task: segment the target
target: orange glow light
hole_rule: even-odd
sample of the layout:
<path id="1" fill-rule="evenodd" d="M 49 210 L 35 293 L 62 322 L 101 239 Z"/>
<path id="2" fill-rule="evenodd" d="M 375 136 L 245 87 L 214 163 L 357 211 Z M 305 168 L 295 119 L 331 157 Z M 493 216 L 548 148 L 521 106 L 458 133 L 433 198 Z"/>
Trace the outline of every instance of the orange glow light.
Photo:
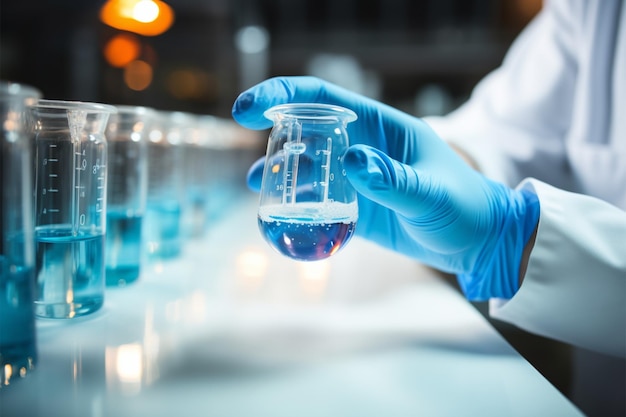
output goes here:
<path id="1" fill-rule="evenodd" d="M 134 35 L 128 34 L 119 34 L 110 39 L 104 47 L 104 55 L 107 62 L 113 67 L 122 68 L 137 58 L 140 52 L 140 44 L 138 40 Z"/>
<path id="2" fill-rule="evenodd" d="M 141 91 L 146 89 L 152 82 L 153 72 L 152 68 L 146 61 L 137 60 L 128 64 L 124 69 L 124 81 L 129 88 L 136 91 Z"/>
<path id="3" fill-rule="evenodd" d="M 174 20 L 174 12 L 170 6 L 160 0 L 107 0 L 100 11 L 100 20 L 104 23 L 114 28 L 131 32 L 145 36 L 155 36 L 163 33 L 170 28 Z"/>

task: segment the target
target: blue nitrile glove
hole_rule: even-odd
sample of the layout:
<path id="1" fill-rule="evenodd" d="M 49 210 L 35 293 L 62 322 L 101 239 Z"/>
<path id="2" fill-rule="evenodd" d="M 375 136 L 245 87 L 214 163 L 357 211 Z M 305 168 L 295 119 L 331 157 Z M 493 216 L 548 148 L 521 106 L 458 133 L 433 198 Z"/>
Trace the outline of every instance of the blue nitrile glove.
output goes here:
<path id="1" fill-rule="evenodd" d="M 359 119 L 347 126 L 351 146 L 344 156 L 343 164 L 348 178 L 359 194 L 359 220 L 356 233 L 383 246 L 407 255 L 443 271 L 457 274 L 460 285 L 468 299 L 511 298 L 519 288 L 519 269 L 523 250 L 538 223 L 539 203 L 535 194 L 527 191 L 518 191 L 488 179 L 474 170 L 423 121 L 393 108 L 313 77 L 280 77 L 267 80 L 242 93 L 235 101 L 232 112 L 234 119 L 243 126 L 252 129 L 264 129 L 272 127 L 272 122 L 264 118 L 263 112 L 272 106 L 285 103 L 310 102 L 340 105 L 355 111 Z M 258 163 L 250 169 L 248 180 L 251 188 L 259 189 L 262 165 Z"/>

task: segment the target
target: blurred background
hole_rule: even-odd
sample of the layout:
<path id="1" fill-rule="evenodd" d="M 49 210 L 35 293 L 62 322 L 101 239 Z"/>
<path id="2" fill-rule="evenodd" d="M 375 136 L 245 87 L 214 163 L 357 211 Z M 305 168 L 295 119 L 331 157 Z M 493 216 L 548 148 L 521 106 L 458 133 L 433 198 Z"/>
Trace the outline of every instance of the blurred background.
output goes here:
<path id="1" fill-rule="evenodd" d="M 269 76 L 314 74 L 418 115 L 443 113 L 466 98 L 475 82 L 499 64 L 512 39 L 541 6 L 541 0 L 436 0 L 422 1 L 398 0 L 170 0 L 165 3 L 158 0 L 32 0 L 28 1 L 5 1 L 1 3 L 0 78 L 35 85 L 49 98 L 150 106 L 159 109 L 206 113 L 228 118 L 232 103 L 240 91 Z"/>
<path id="2" fill-rule="evenodd" d="M 268 77 L 279 75 L 315 75 L 419 116 L 443 114 L 453 109 L 467 98 L 476 82 L 499 65 L 512 40 L 541 8 L 541 0 L 171 0 L 160 0 L 7 0 L 0 2 L 0 78 L 32 85 L 41 90 L 46 98 L 100 102 L 112 104 L 146 106 L 162 110 L 179 111 L 229 118 L 233 101 L 241 91 Z M 598 374 L 606 381 L 617 380 L 624 386 L 612 361 L 599 356 L 582 362 L 586 367 L 572 364 L 582 353 L 561 344 L 525 333 L 497 322 L 491 322 L 511 343 L 560 390 L 590 415 L 611 415 L 612 410 L 623 410 L 620 398 L 597 382 Z M 486 304 L 475 305 L 487 317 Z"/>

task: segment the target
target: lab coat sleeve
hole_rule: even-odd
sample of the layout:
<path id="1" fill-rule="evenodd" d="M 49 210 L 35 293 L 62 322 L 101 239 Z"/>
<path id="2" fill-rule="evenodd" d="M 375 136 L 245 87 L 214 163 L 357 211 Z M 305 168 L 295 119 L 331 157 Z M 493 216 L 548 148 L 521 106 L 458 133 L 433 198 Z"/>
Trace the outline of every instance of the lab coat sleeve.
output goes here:
<path id="1" fill-rule="evenodd" d="M 576 37 L 575 30 L 577 15 L 565 1 L 547 1 L 541 12 L 524 30 L 511 46 L 500 67 L 490 73 L 475 87 L 469 100 L 459 108 L 444 117 L 423 117 L 440 136 L 470 154 L 484 175 L 513 187 L 529 175 L 564 189 L 572 189 L 571 174 L 567 166 L 564 138 L 570 126 L 577 71 L 577 65 L 575 57 Z"/>
<path id="2" fill-rule="evenodd" d="M 626 358 L 626 212 L 599 199 L 560 190 L 534 179 L 527 179 L 520 185 L 537 193 L 541 206 L 537 238 L 529 260 L 528 268 L 523 283 L 514 297 L 509 300 L 494 299 L 490 301 L 490 313 L 493 317 L 513 324 L 528 331 L 596 351 Z"/>
<path id="3" fill-rule="evenodd" d="M 531 332 L 597 351 L 626 357 L 626 212 L 602 200 L 564 190 L 577 190 L 569 168 L 565 141 L 572 124 L 573 105 L 579 71 L 576 50 L 580 42 L 578 29 L 585 17 L 583 3 L 572 0 L 546 0 L 542 11 L 514 42 L 500 67 L 491 73 L 479 83 L 466 103 L 447 116 L 424 118 L 441 137 L 465 151 L 485 175 L 513 187 L 527 187 L 537 193 L 540 203 L 540 218 L 537 237 L 523 283 L 512 300 L 490 300 L 490 314 L 494 317 L 509 322 Z"/>

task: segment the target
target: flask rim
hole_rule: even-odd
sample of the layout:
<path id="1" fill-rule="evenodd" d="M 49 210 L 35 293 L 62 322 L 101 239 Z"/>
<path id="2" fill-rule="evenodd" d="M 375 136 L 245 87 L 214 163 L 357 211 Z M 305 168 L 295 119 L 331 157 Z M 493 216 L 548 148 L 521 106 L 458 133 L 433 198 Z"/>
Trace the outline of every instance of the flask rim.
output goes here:
<path id="1" fill-rule="evenodd" d="M 77 110 L 86 111 L 92 113 L 103 113 L 114 114 L 118 112 L 117 108 L 115 106 L 101 103 L 77 101 L 46 99 L 41 99 L 32 107 L 43 109 Z"/>
<path id="2" fill-rule="evenodd" d="M 115 108 L 117 110 L 116 113 L 122 115 L 130 115 L 143 116 L 156 117 L 157 113 L 157 110 L 151 107 L 144 106 L 126 105 L 112 104 Z"/>
<path id="3" fill-rule="evenodd" d="M 20 97 L 25 99 L 29 105 L 37 102 L 42 96 L 42 94 L 40 90 L 30 85 L 26 84 L 18 83 L 10 81 L 0 80 L 0 96 L 3 100 L 6 99 L 14 99 Z"/>
<path id="4" fill-rule="evenodd" d="M 358 116 L 355 112 L 347 108 L 341 106 L 328 104 L 316 103 L 287 103 L 274 106 L 264 112 L 264 117 L 270 120 L 274 121 L 286 118 L 292 118 L 301 120 L 318 121 L 333 121 L 340 120 L 347 123 L 357 120 Z"/>

